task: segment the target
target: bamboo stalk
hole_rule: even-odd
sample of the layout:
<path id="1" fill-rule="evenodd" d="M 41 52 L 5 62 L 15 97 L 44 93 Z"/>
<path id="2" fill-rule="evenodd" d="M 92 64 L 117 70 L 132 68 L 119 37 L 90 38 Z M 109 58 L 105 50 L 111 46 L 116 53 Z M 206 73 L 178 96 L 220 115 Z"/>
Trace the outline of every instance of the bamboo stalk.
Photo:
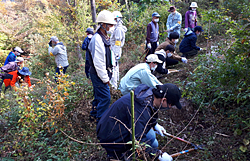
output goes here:
<path id="1" fill-rule="evenodd" d="M 133 161 L 135 161 L 135 132 L 134 117 L 134 91 L 132 90 L 130 91 L 131 99 L 131 120 L 132 134 L 132 147 L 133 157 Z"/>

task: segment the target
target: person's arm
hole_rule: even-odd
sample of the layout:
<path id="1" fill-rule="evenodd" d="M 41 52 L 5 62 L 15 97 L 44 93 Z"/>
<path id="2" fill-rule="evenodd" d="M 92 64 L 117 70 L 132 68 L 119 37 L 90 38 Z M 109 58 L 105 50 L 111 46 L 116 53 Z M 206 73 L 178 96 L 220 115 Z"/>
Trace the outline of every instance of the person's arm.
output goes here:
<path id="1" fill-rule="evenodd" d="M 143 84 L 145 84 L 149 86 L 150 87 L 151 87 L 155 88 L 157 84 L 158 85 L 162 85 L 162 83 L 152 74 L 150 70 L 149 71 L 147 70 L 141 70 L 140 72 L 142 80 L 141 78 L 142 85 Z"/>
<path id="2" fill-rule="evenodd" d="M 10 54 L 8 58 L 8 62 L 14 62 L 16 60 L 16 56 L 15 56 L 12 54 Z"/>
<path id="3" fill-rule="evenodd" d="M 180 61 L 182 61 L 182 57 L 177 54 L 172 54 L 171 58 L 170 56 L 169 58 Z"/>
<path id="4" fill-rule="evenodd" d="M 177 19 L 177 23 L 172 27 L 171 28 L 171 29 L 180 28 L 181 28 L 182 17 L 180 13 L 178 13 L 177 15 L 176 13 Z"/>
<path id="5" fill-rule="evenodd" d="M 56 46 L 53 48 L 49 46 L 48 51 L 48 52 L 51 56 L 54 55 L 54 56 L 58 54 L 59 52 L 58 53 L 59 50 L 57 46 Z"/>
<path id="6" fill-rule="evenodd" d="M 196 46 L 197 36 L 195 36 L 191 39 L 190 43 L 191 47 L 196 50 L 200 50 L 200 47 Z"/>
<path id="7" fill-rule="evenodd" d="M 163 64 L 161 63 L 160 65 L 159 63 L 156 69 L 157 72 L 161 74 L 167 74 L 168 73 L 168 69 L 163 68 Z"/>
<path id="8" fill-rule="evenodd" d="M 25 83 L 28 83 L 28 86 L 31 87 L 31 83 L 30 78 L 29 76 L 26 76 L 26 80 L 27 82 Z"/>
<path id="9" fill-rule="evenodd" d="M 14 76 L 13 77 L 10 83 L 11 87 L 15 87 L 15 82 L 16 84 L 17 78 L 18 76 L 17 71 L 12 72 L 8 73 Z"/>
<path id="10" fill-rule="evenodd" d="M 87 50 L 89 41 L 88 42 L 88 38 L 87 36 L 84 40 L 83 44 L 82 45 L 82 50 Z"/>
<path id="11" fill-rule="evenodd" d="M 103 83 L 108 83 L 109 81 L 108 72 L 107 74 L 106 65 L 106 58 L 105 53 L 106 53 L 105 49 L 104 44 L 100 35 L 98 34 L 94 37 L 93 37 L 89 45 L 89 49 L 91 53 L 92 58 L 95 69 L 99 78 L 101 79 Z"/>
<path id="12" fill-rule="evenodd" d="M 189 15 L 188 10 L 185 15 L 185 28 L 188 28 L 189 18 L 188 17 Z"/>
<path id="13" fill-rule="evenodd" d="M 147 37 L 146 38 L 147 44 L 150 43 L 150 39 L 152 30 L 151 24 L 148 24 L 147 29 Z"/>
<path id="14" fill-rule="evenodd" d="M 197 26 L 197 12 L 195 10 L 195 26 Z"/>

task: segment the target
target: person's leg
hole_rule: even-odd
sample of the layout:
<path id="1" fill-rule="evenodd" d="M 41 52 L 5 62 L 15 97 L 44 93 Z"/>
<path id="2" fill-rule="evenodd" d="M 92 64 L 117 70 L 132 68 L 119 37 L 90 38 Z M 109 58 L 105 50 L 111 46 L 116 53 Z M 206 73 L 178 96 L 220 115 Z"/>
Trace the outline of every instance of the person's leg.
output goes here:
<path id="1" fill-rule="evenodd" d="M 90 78 L 89 70 L 90 66 L 89 61 L 87 59 L 85 62 L 85 73 L 87 78 Z"/>
<path id="2" fill-rule="evenodd" d="M 67 69 L 69 65 L 65 67 L 63 67 L 63 74 L 65 74 Z"/>
<path id="3" fill-rule="evenodd" d="M 166 67 L 178 64 L 178 61 L 174 59 L 170 58 L 167 57 L 166 60 Z"/>
<path id="4" fill-rule="evenodd" d="M 59 67 L 56 67 L 55 74 L 55 82 L 58 83 L 59 83 L 57 79 L 58 79 L 58 75 L 60 74 L 60 70 Z"/>
<path id="5" fill-rule="evenodd" d="M 114 89 L 117 89 L 117 85 L 119 78 L 119 68 L 118 59 L 116 62 L 116 65 L 113 69 L 113 74 L 111 80 L 111 84 Z"/>
<path id="6" fill-rule="evenodd" d="M 150 142 L 150 146 L 153 148 L 157 148 L 158 146 L 158 140 L 157 142 L 155 131 L 151 128 L 147 134 L 146 135 L 147 138 Z"/>
<path id="7" fill-rule="evenodd" d="M 198 54 L 198 50 L 192 49 L 194 50 L 192 50 L 188 52 L 183 53 L 182 57 L 186 57 L 188 59 Z"/>
<path id="8" fill-rule="evenodd" d="M 150 53 L 148 54 L 154 54 L 155 51 L 157 47 L 157 42 L 155 42 L 151 43 L 151 45 L 152 47 Z"/>

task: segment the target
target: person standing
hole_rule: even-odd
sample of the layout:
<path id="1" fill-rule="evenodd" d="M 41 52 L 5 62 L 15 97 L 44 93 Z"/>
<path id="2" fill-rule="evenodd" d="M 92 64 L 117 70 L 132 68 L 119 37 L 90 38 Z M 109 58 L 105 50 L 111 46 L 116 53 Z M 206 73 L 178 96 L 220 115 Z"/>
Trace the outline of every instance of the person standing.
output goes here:
<path id="1" fill-rule="evenodd" d="M 197 26 L 197 15 L 196 10 L 198 7 L 196 2 L 192 2 L 190 6 L 188 11 L 186 12 L 185 17 L 185 27 L 184 31 L 187 32 L 188 30 L 192 30 L 193 32 L 194 27 Z"/>
<path id="2" fill-rule="evenodd" d="M 151 54 L 146 57 L 146 63 L 141 63 L 135 66 L 129 70 L 126 74 L 121 80 L 119 87 L 120 90 L 123 95 L 125 95 L 131 91 L 129 90 L 131 90 L 135 89 L 138 85 L 143 84 L 145 84 L 150 87 L 156 87 L 156 85 L 160 85 L 162 84 L 151 72 L 151 71 L 155 71 L 156 68 L 159 63 L 162 63 L 162 61 L 158 59 L 158 56 L 154 54 Z"/>
<path id="3" fill-rule="evenodd" d="M 57 66 L 55 75 L 55 80 L 58 84 L 57 76 L 60 74 L 60 70 L 64 71 L 63 72 L 63 74 L 65 74 L 67 69 L 69 65 L 68 61 L 67 54 L 66 46 L 61 42 L 59 42 L 59 40 L 56 36 L 52 36 L 50 39 L 48 51 L 51 56 L 55 56 L 55 61 Z"/>
<path id="4" fill-rule="evenodd" d="M 181 27 L 182 17 L 180 13 L 176 11 L 176 10 L 175 6 L 171 6 L 169 10 L 167 11 L 170 12 L 170 13 L 168 17 L 166 25 L 168 34 L 168 37 L 171 33 L 176 32 L 180 35 L 180 31 Z"/>
<path id="5" fill-rule="evenodd" d="M 156 12 L 155 11 L 152 15 L 152 20 L 147 26 L 147 31 L 146 44 L 146 48 L 150 51 L 147 54 L 147 55 L 152 54 L 154 53 L 156 48 L 158 47 L 159 43 L 159 26 L 158 24 L 160 15 Z"/>
<path id="6" fill-rule="evenodd" d="M 156 132 L 162 136 L 166 133 L 165 128 L 157 123 L 158 115 L 159 110 L 164 109 L 168 109 L 175 105 L 179 109 L 183 108 L 182 107 L 179 101 L 181 97 L 181 93 L 179 89 L 176 85 L 169 83 L 162 85 L 158 85 L 154 88 L 148 86 L 144 84 L 139 85 L 134 91 L 134 109 L 135 129 L 135 139 L 141 143 L 145 143 L 149 145 L 145 151 L 151 156 L 153 155 L 157 155 L 158 149 L 158 142 L 156 138 Z M 131 154 L 132 145 L 126 144 L 118 144 L 121 143 L 129 143 L 132 139 L 132 135 L 130 131 L 131 127 L 131 98 L 130 94 L 126 94 L 115 102 L 111 106 L 105 113 L 97 125 L 97 137 L 100 141 L 100 143 L 106 143 L 101 145 L 107 151 L 108 159 L 116 159 L 118 160 L 123 159 L 124 153 L 128 152 L 128 155 Z M 155 157 L 161 161 L 172 161 L 172 157 L 165 152 L 163 155 L 157 156 Z"/>
<path id="7" fill-rule="evenodd" d="M 8 64 L 10 62 L 14 62 L 16 59 L 17 55 L 21 55 L 19 54 L 24 52 L 23 51 L 20 47 L 17 47 L 19 46 L 15 47 L 13 51 L 10 52 L 5 61 L 4 65 Z"/>
<path id="8" fill-rule="evenodd" d="M 85 73 L 87 78 L 90 78 L 89 70 L 90 66 L 89 61 L 89 54 L 88 47 L 89 43 L 91 40 L 94 34 L 93 29 L 94 28 L 87 28 L 86 32 L 87 36 L 84 40 L 83 44 L 82 45 L 82 50 L 86 50 L 85 59 Z"/>
<path id="9" fill-rule="evenodd" d="M 125 40 L 125 34 L 127 30 L 127 29 L 124 25 L 123 27 L 122 14 L 118 11 L 114 11 L 113 13 L 115 20 L 118 23 L 115 25 L 115 29 L 111 36 L 110 40 L 111 48 L 112 51 L 115 57 L 115 61 L 112 78 L 111 79 L 111 84 L 114 89 L 117 89 L 117 84 L 119 80 L 119 61 L 121 57 L 122 53 L 122 47 L 124 46 Z"/>
<path id="10" fill-rule="evenodd" d="M 197 36 L 201 34 L 202 31 L 203 33 L 203 30 L 201 26 L 196 26 L 194 29 L 194 31 L 190 30 L 186 33 L 185 32 L 184 38 L 181 43 L 179 47 L 180 52 L 183 53 L 182 57 L 185 57 L 189 59 L 190 58 L 195 55 L 197 55 L 197 54 L 199 50 L 203 50 L 203 49 L 197 46 L 196 47 Z"/>
<path id="11" fill-rule="evenodd" d="M 92 110 L 90 114 L 91 115 L 97 119 L 97 123 L 99 121 L 103 114 L 108 108 L 110 104 L 110 99 L 111 99 L 109 86 L 111 77 L 112 77 L 112 67 L 113 69 L 112 61 L 110 45 L 110 40 L 107 34 L 111 34 L 114 30 L 114 26 L 116 23 L 114 19 L 113 15 L 110 11 L 104 10 L 98 14 L 97 19 L 98 24 L 97 31 L 90 41 L 88 49 L 89 49 L 90 53 L 89 61 L 90 65 L 90 77 L 93 85 L 94 93 L 94 99 L 92 102 Z"/>

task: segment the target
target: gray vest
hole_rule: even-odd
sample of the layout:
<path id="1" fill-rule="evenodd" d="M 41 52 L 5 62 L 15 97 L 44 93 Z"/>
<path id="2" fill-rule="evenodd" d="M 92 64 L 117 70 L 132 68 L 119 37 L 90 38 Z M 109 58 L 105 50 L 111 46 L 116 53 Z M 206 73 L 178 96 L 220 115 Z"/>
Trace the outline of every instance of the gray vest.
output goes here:
<path id="1" fill-rule="evenodd" d="M 150 42 L 157 42 L 159 34 L 159 27 L 157 22 L 155 27 L 155 25 L 152 21 L 150 22 L 152 30 L 151 33 L 150 38 Z"/>

